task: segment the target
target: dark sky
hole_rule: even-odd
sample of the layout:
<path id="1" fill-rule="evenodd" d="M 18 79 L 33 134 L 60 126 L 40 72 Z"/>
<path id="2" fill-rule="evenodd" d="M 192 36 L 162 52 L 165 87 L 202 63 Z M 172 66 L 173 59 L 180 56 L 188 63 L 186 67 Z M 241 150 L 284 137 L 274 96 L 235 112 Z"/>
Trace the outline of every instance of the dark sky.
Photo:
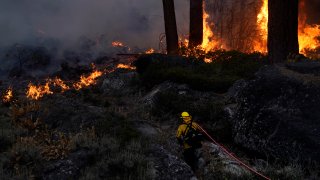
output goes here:
<path id="1" fill-rule="evenodd" d="M 9 45 L 13 43 L 24 41 L 32 42 L 33 39 L 39 37 L 52 37 L 60 39 L 67 45 L 72 43 L 82 36 L 86 36 L 94 39 L 96 37 L 103 34 L 110 40 L 121 40 L 133 46 L 150 47 L 148 46 L 156 47 L 158 44 L 158 37 L 160 33 L 164 32 L 162 9 L 162 0 L 0 0 L 0 46 Z M 180 27 L 179 32 L 186 32 L 188 17 L 188 0 L 175 0 L 177 12 L 178 20 Z"/>

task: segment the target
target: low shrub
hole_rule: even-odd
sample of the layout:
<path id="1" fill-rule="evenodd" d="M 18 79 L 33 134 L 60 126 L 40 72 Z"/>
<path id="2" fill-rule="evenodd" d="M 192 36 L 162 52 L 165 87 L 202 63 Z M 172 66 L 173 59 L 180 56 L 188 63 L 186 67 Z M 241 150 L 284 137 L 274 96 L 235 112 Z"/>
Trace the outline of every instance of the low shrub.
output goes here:
<path id="1" fill-rule="evenodd" d="M 206 58 L 212 59 L 212 63 L 205 63 L 203 59 L 190 58 L 175 56 L 170 56 L 157 54 L 142 56 L 136 61 L 134 63 L 143 82 L 148 87 L 152 87 L 157 84 L 161 83 L 168 80 L 174 82 L 186 84 L 190 85 L 194 89 L 206 91 L 214 91 L 220 93 L 226 92 L 231 85 L 236 81 L 240 79 L 253 77 L 254 73 L 263 65 L 266 64 L 266 57 L 258 53 L 246 54 L 235 51 L 217 51 L 213 52 L 206 53 Z"/>
<path id="2" fill-rule="evenodd" d="M 106 114 L 107 118 L 102 120 L 98 121 L 96 125 L 96 130 L 97 136 L 101 137 L 107 134 L 111 135 L 115 137 L 120 141 L 120 144 L 124 144 L 133 139 L 140 137 L 140 133 L 135 129 L 133 128 L 132 123 L 128 121 L 123 117 L 113 112 Z"/>
<path id="3" fill-rule="evenodd" d="M 86 140 L 86 137 L 78 138 L 77 142 L 81 144 L 82 147 L 86 147 L 95 153 L 91 162 L 82 172 L 80 179 L 150 179 L 148 173 L 148 163 L 146 155 L 147 144 L 148 144 L 146 140 L 141 138 L 139 134 L 125 118 L 113 112 L 109 112 L 106 119 L 97 122 L 95 134 L 96 132 L 97 138 L 93 143 Z"/>

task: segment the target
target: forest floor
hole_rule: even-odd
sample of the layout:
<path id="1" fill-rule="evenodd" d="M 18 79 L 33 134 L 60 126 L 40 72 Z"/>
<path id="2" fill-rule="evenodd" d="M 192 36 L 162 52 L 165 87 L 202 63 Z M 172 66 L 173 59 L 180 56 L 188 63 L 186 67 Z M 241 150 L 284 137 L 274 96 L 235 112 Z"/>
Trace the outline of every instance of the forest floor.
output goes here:
<path id="1" fill-rule="evenodd" d="M 275 162 L 269 162 L 266 158 L 253 155 L 232 141 L 230 124 L 226 121 L 223 109 L 228 100 L 227 93 L 198 90 L 193 89 L 182 83 L 177 83 L 166 81 L 151 86 L 145 85 L 147 83 L 155 83 L 142 78 L 135 70 L 120 68 L 99 78 L 96 84 L 78 91 L 74 90 L 48 95 L 38 100 L 31 100 L 25 97 L 25 88 L 30 79 L 10 81 L 14 86 L 14 99 L 9 103 L 3 103 L 0 107 L 0 179 L 154 179 L 258 179 L 225 154 L 220 148 L 210 142 L 203 142 L 203 160 L 200 173 L 195 174 L 183 160 L 182 150 L 176 142 L 175 133 L 180 121 L 178 112 L 189 107 L 196 114 L 195 119 L 215 137 L 241 158 L 246 163 L 273 179 L 301 179 L 315 176 L 312 171 L 306 173 L 304 169 L 298 164 L 283 164 Z M 2 91 L 5 91 L 9 82 L 3 81 L 0 86 Z M 233 84 L 234 78 L 228 78 L 227 82 Z M 96 66 L 103 69 L 104 64 Z M 126 62 L 128 60 L 120 59 L 120 61 Z M 202 120 L 207 117 L 211 120 Z M 220 88 L 225 89 L 225 84 Z M 116 67 L 116 62 L 112 66 Z"/>

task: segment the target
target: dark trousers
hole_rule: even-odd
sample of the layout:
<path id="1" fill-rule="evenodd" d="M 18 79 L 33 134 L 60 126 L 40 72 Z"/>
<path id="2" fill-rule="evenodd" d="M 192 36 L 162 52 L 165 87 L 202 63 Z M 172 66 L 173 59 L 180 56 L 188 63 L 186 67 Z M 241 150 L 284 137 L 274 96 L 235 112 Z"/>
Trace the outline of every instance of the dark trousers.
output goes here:
<path id="1" fill-rule="evenodd" d="M 198 158 L 196 155 L 196 149 L 194 148 L 187 148 L 189 149 L 185 149 L 183 154 L 184 156 L 185 162 L 190 166 L 193 171 L 196 171 L 197 170 L 197 166 Z"/>

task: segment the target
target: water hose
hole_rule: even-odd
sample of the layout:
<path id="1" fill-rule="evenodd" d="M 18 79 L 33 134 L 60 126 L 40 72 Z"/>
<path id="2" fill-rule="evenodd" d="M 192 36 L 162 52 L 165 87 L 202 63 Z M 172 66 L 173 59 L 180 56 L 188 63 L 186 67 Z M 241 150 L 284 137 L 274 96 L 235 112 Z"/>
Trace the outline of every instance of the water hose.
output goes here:
<path id="1" fill-rule="evenodd" d="M 222 149 L 226 154 L 232 158 L 242 166 L 251 172 L 260 177 L 267 180 L 271 180 L 270 178 L 260 173 L 254 169 L 243 162 L 238 157 L 234 155 L 221 144 L 219 143 L 210 136 L 200 125 L 198 125 L 201 130 L 211 141 Z"/>

